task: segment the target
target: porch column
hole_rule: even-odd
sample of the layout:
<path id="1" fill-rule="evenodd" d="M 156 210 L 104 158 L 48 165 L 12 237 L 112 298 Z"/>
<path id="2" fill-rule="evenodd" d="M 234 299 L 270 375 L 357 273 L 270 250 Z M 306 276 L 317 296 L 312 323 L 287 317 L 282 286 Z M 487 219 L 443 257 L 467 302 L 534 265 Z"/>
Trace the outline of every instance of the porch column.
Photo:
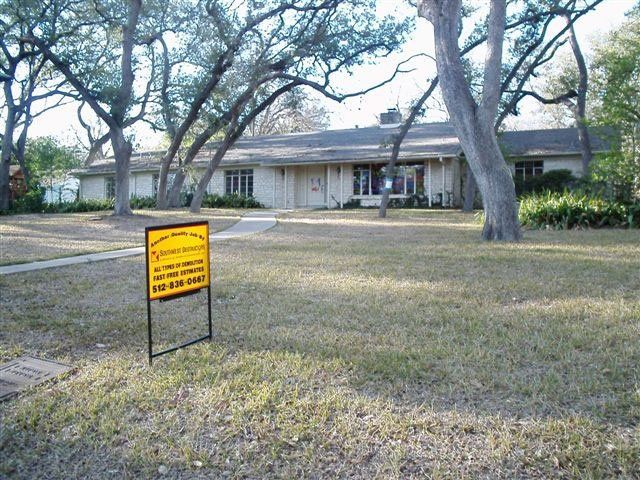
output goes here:
<path id="1" fill-rule="evenodd" d="M 428 188 L 428 203 L 429 207 L 432 207 L 432 177 L 431 160 L 428 160 L 428 175 L 429 179 Z"/>
<path id="2" fill-rule="evenodd" d="M 442 189 L 441 206 L 444 207 L 445 203 L 445 166 L 443 157 L 439 157 L 439 161 L 441 162 L 442 166 Z"/>
<path id="3" fill-rule="evenodd" d="M 273 195 L 272 208 L 276 208 L 276 197 L 277 177 L 277 170 L 278 170 L 275 166 L 273 169 L 274 176 L 273 187 Z"/>
<path id="4" fill-rule="evenodd" d="M 286 210 L 288 203 L 288 168 L 286 165 L 284 168 L 285 172 L 284 181 L 284 207 Z"/>
<path id="5" fill-rule="evenodd" d="M 326 194 L 326 198 L 327 208 L 331 208 L 330 201 L 331 203 L 330 194 L 330 166 L 328 163 L 327 168 L 327 175 Z"/>
<path id="6" fill-rule="evenodd" d="M 344 165 L 342 164 L 340 164 L 340 207 L 342 210 L 343 206 L 343 177 Z"/>

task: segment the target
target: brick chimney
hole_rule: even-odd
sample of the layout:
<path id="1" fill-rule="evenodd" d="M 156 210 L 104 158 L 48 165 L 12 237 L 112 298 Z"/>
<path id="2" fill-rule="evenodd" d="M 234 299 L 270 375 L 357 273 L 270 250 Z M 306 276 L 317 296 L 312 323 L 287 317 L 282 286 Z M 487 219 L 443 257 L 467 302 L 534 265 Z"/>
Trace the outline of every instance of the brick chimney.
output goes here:
<path id="1" fill-rule="evenodd" d="M 400 112 L 395 108 L 389 108 L 387 111 L 380 114 L 380 128 L 395 128 L 399 127 L 402 120 L 402 116 Z"/>

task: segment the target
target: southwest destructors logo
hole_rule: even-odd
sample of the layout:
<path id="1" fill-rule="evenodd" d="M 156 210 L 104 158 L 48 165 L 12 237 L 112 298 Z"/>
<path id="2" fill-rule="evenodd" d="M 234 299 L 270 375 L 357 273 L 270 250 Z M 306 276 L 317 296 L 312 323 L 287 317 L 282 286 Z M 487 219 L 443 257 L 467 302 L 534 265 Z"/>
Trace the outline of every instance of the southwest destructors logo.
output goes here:
<path id="1" fill-rule="evenodd" d="M 159 256 L 160 256 L 158 251 L 156 250 L 152 250 L 151 253 L 151 259 L 152 263 L 159 261 Z"/>

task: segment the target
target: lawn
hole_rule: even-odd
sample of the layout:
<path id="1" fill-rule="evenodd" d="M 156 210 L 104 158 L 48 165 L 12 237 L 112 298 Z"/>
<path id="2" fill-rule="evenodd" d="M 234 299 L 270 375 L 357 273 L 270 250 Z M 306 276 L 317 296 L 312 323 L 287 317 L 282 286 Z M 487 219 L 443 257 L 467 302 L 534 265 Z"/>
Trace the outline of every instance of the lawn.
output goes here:
<path id="1" fill-rule="evenodd" d="M 146 364 L 146 313 L 143 257 L 0 277 L 0 361 L 26 353 L 73 364 L 77 371 L 0 404 L 0 477 L 33 478 L 344 478 L 639 478 L 640 474 L 640 231 L 623 230 L 583 231 L 528 231 L 520 244 L 480 243 L 480 227 L 469 215 L 443 211 L 392 211 L 385 221 L 368 211 L 307 211 L 281 215 L 278 226 L 262 235 L 212 243 L 214 340 L 156 359 L 152 368 Z M 203 295 L 152 305 L 160 347 L 201 334 L 206 327 Z"/>
<path id="2" fill-rule="evenodd" d="M 209 220 L 211 231 L 222 230 L 236 223 L 242 214 L 241 210 L 225 209 L 202 209 L 200 215 L 181 210 L 160 211 L 150 210 L 137 210 L 133 216 L 115 217 L 109 212 L 95 212 L 75 214 L 29 214 L 6 216 L 0 216 L 0 265 L 29 262 L 138 246 L 144 245 L 144 227 L 149 226 L 203 220 Z"/>

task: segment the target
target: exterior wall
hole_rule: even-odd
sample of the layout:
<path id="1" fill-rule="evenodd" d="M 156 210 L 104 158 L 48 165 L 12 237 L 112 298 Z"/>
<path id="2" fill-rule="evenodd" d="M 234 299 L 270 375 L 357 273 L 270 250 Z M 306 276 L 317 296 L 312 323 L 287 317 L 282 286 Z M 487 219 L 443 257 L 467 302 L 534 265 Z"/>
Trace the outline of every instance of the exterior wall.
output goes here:
<path id="1" fill-rule="evenodd" d="M 255 199 L 266 207 L 273 208 L 273 197 L 274 169 L 269 167 L 246 166 L 241 169 L 249 168 L 253 170 L 253 194 Z M 207 187 L 207 192 L 212 194 L 225 195 L 225 171 L 231 168 L 220 168 L 215 171 Z"/>
<path id="2" fill-rule="evenodd" d="M 552 170 L 565 169 L 570 170 L 573 175 L 577 177 L 582 177 L 582 168 L 581 157 L 578 155 L 567 155 L 565 156 L 534 157 L 510 158 L 509 165 L 513 176 L 515 173 L 515 163 L 519 161 L 531 160 L 540 161 L 540 160 L 544 161 L 543 172 L 545 173 Z"/>
<path id="3" fill-rule="evenodd" d="M 283 166 L 281 167 L 274 167 L 276 172 L 275 177 L 275 203 L 274 208 L 295 208 L 296 204 L 296 179 L 299 177 L 296 166 Z"/>
<path id="4" fill-rule="evenodd" d="M 286 201 L 283 206 L 285 208 L 294 208 L 296 199 L 295 196 L 297 172 L 295 168 L 290 167 L 286 167 L 286 173 L 285 177 L 286 183 L 286 190 L 285 188 L 286 196 Z M 285 194 L 283 191 L 283 199 Z"/>
<path id="5" fill-rule="evenodd" d="M 254 197 L 267 208 L 294 208 L 298 206 L 306 205 L 302 192 L 298 192 L 298 180 L 306 181 L 305 166 L 278 166 L 274 167 L 246 166 L 254 170 Z M 444 192 L 445 206 L 461 206 L 461 169 L 460 160 L 456 158 L 445 158 L 442 163 L 436 159 L 425 160 L 425 196 L 431 194 L 432 204 L 440 204 L 443 190 L 443 165 L 444 167 Z M 360 199 L 362 206 L 379 206 L 380 196 L 353 196 L 353 179 L 354 163 L 330 164 L 329 171 L 328 200 L 329 208 L 339 208 L 340 199 L 344 203 L 355 198 Z M 544 160 L 544 172 L 559 169 L 568 169 L 577 177 L 581 176 L 581 160 L 579 155 L 549 157 L 529 157 L 513 159 L 509 162 L 512 173 L 515 173 L 514 162 L 520 160 Z M 105 199 L 105 181 L 107 174 L 80 177 L 80 195 L 82 199 Z M 130 191 L 132 196 L 145 197 L 153 196 L 153 172 L 137 172 L 130 175 Z M 207 189 L 209 193 L 224 194 L 224 168 L 219 168 L 214 174 Z M 327 169 L 326 164 L 322 169 L 326 189 L 327 182 Z M 340 194 L 340 171 L 342 171 L 342 198 Z M 285 190 L 285 176 L 288 184 Z M 169 174 L 169 182 L 174 174 Z M 287 192 L 286 203 L 284 196 Z"/>
<path id="6" fill-rule="evenodd" d="M 331 165 L 329 169 L 330 171 L 329 198 L 329 208 L 340 208 L 340 200 L 345 204 L 353 194 L 353 164 L 342 164 L 340 165 Z M 341 187 L 341 176 L 340 172 L 342 172 L 342 190 Z M 342 197 L 340 196 L 342 191 Z"/>
<path id="7" fill-rule="evenodd" d="M 91 176 L 81 177 L 80 182 L 80 194 L 82 199 L 105 199 L 105 175 L 93 175 Z"/>
<path id="8" fill-rule="evenodd" d="M 582 177 L 582 164 L 580 156 L 568 156 L 564 157 L 550 157 L 544 159 L 544 172 L 552 170 L 565 169 L 570 170 L 574 176 L 578 177 Z"/>
<path id="9" fill-rule="evenodd" d="M 274 173 L 275 169 L 268 167 L 253 167 L 253 188 L 254 198 L 263 205 L 269 208 L 273 208 L 274 204 L 273 199 L 274 195 L 273 194 Z"/>
<path id="10" fill-rule="evenodd" d="M 210 194 L 224 195 L 225 191 L 224 175 L 225 177 L 224 168 L 215 170 L 207 188 L 207 192 Z"/>
<path id="11" fill-rule="evenodd" d="M 457 206 L 460 202 L 460 161 L 456 158 L 444 158 L 442 162 L 439 160 L 427 160 L 425 163 L 425 195 L 430 196 L 432 204 L 440 205 L 444 197 L 444 206 Z"/>
<path id="12" fill-rule="evenodd" d="M 134 195 L 138 197 L 149 197 L 153 196 L 153 190 L 152 181 L 153 173 L 138 173 L 131 175 L 130 179 L 132 179 L 133 183 L 133 188 L 130 187 L 131 195 Z"/>
<path id="13" fill-rule="evenodd" d="M 104 174 L 102 175 L 93 175 L 80 178 L 80 194 L 82 199 L 105 199 L 105 181 L 108 176 L 113 176 L 110 174 Z M 149 197 L 153 196 L 153 176 L 156 172 L 138 172 L 130 174 L 129 181 L 129 188 L 130 196 L 145 197 Z M 170 173 L 169 178 L 172 178 Z"/>

